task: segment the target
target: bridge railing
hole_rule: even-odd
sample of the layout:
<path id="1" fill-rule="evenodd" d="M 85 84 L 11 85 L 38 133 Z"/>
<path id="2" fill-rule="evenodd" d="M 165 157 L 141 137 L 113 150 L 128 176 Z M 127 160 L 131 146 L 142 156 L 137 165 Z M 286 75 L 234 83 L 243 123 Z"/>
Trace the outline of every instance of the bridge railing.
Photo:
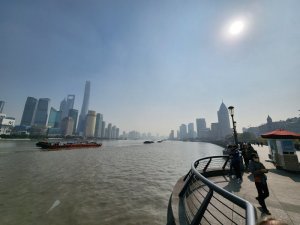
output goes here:
<path id="1" fill-rule="evenodd" d="M 221 187 L 216 183 L 211 181 L 209 177 L 226 175 L 225 171 L 229 170 L 229 156 L 214 156 L 200 159 L 192 163 L 191 169 L 184 179 L 185 181 L 184 185 L 179 195 L 181 207 L 179 207 L 181 217 L 180 220 L 180 224 L 198 225 L 199 224 L 234 224 L 241 225 L 239 224 L 254 225 L 255 223 L 255 214 L 253 205 L 247 201 L 233 194 Z"/>

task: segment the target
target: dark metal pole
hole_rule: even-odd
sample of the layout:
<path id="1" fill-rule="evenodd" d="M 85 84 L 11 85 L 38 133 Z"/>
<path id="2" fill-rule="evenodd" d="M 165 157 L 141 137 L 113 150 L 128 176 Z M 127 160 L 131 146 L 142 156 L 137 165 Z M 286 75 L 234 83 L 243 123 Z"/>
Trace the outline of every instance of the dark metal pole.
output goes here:
<path id="1" fill-rule="evenodd" d="M 228 109 L 229 109 L 232 120 L 233 127 L 233 131 L 234 141 L 237 146 L 238 143 L 236 128 L 236 121 L 234 121 L 234 108 L 233 106 L 229 106 Z"/>

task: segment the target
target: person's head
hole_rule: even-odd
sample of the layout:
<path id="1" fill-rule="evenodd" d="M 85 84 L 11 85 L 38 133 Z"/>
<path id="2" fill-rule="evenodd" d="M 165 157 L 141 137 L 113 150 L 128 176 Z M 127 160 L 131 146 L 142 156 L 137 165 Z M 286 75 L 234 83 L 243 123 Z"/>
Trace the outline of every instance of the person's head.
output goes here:
<path id="1" fill-rule="evenodd" d="M 253 161 L 258 162 L 259 162 L 259 156 L 256 154 L 252 154 L 252 157 Z"/>
<path id="2" fill-rule="evenodd" d="M 288 224 L 282 221 L 276 219 L 272 217 L 265 217 L 263 220 L 256 224 L 259 225 L 288 225 Z"/>

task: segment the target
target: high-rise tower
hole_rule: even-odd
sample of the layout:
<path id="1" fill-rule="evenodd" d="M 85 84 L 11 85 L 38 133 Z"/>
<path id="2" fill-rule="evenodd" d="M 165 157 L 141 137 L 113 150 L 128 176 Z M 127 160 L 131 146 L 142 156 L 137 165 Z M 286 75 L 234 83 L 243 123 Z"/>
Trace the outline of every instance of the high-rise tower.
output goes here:
<path id="1" fill-rule="evenodd" d="M 37 103 L 37 99 L 32 97 L 27 97 L 27 99 L 24 108 L 20 125 L 25 126 L 31 126 L 33 123 L 33 121 L 36 109 Z"/>
<path id="2" fill-rule="evenodd" d="M 48 117 L 49 106 L 50 100 L 49 98 L 40 98 L 38 101 L 38 102 L 35 115 L 34 118 L 34 125 L 41 126 L 46 126 Z"/>
<path id="3" fill-rule="evenodd" d="M 232 133 L 230 126 L 229 115 L 228 110 L 223 101 L 218 112 L 218 120 L 220 136 L 219 138 L 223 139 L 224 138 L 228 135 Z"/>
<path id="4" fill-rule="evenodd" d="M 69 95 L 68 94 L 67 99 L 63 99 L 60 105 L 60 109 L 62 113 L 62 117 L 61 119 L 63 119 L 63 118 L 68 117 L 69 110 L 72 109 L 73 109 L 74 105 L 75 97 L 75 95 Z"/>
<path id="5" fill-rule="evenodd" d="M 84 95 L 83 102 L 80 115 L 79 118 L 78 126 L 78 130 L 77 130 L 79 135 L 82 135 L 84 132 L 85 125 L 85 121 L 88 110 L 89 101 L 90 93 L 90 81 L 86 81 Z"/>

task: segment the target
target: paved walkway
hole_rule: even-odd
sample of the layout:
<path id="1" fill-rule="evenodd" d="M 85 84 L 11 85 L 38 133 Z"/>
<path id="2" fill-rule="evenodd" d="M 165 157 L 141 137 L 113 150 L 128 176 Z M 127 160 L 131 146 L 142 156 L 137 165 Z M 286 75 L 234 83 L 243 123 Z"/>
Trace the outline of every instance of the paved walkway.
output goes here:
<path id="1" fill-rule="evenodd" d="M 280 219 L 284 221 L 289 224 L 300 225 L 300 174 L 298 174 L 276 169 L 274 165 L 270 161 L 268 157 L 269 150 L 268 146 L 259 147 L 257 146 L 253 146 L 258 153 L 260 157 L 260 161 L 264 164 L 267 169 L 269 169 L 269 173 L 266 174 L 268 178 L 268 184 L 270 195 L 266 200 L 266 204 L 273 217 Z M 257 191 L 254 182 L 250 180 L 250 173 L 243 173 L 243 182 L 240 184 L 237 183 L 235 179 L 231 179 L 227 178 L 229 183 L 226 185 L 225 189 L 249 201 L 255 206 L 258 220 L 267 215 L 260 211 L 260 206 L 255 198 L 257 195 Z"/>

